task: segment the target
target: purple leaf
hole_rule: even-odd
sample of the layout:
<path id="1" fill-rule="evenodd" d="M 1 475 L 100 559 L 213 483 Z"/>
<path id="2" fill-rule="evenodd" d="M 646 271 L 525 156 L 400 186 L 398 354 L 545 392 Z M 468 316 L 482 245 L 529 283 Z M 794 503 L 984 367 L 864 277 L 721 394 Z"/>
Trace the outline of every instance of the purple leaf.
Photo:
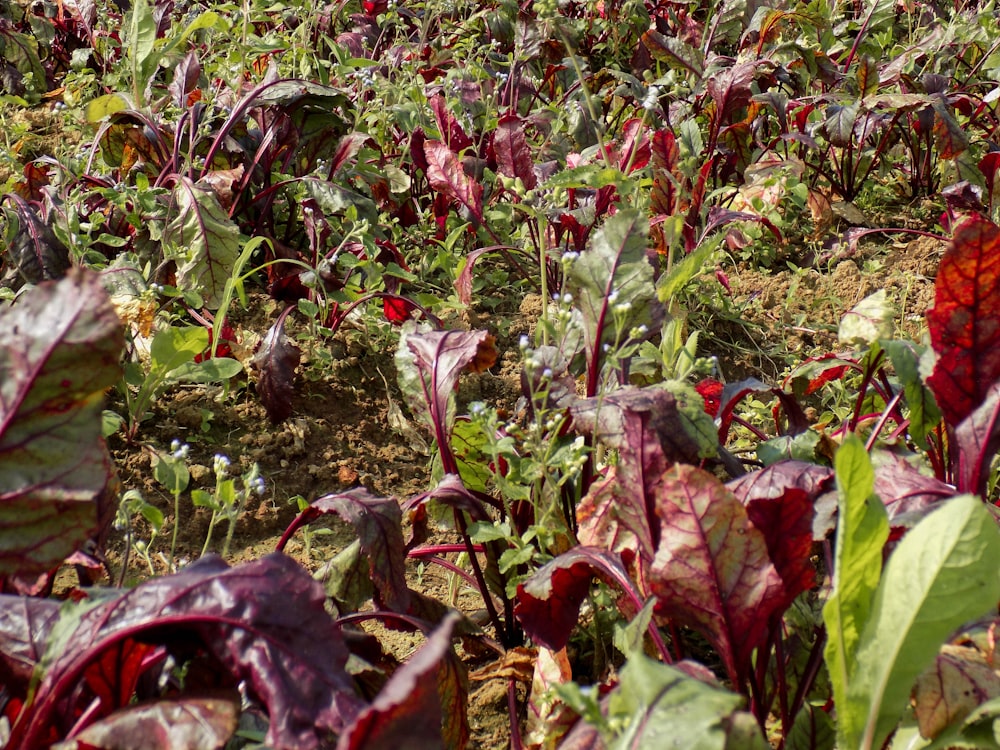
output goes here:
<path id="1" fill-rule="evenodd" d="M 435 140 L 429 140 L 424 143 L 424 152 L 427 163 L 427 177 L 433 189 L 455 202 L 466 208 L 477 224 L 481 224 L 483 220 L 483 186 L 467 175 L 457 155 L 445 143 Z"/>
<path id="2" fill-rule="evenodd" d="M 993 458 L 1000 447 L 1000 381 L 996 381 L 986 390 L 983 403 L 977 407 L 962 421 L 958 424 L 954 431 L 955 449 L 958 455 L 956 474 L 956 484 L 959 493 L 970 492 L 985 498 Z"/>
<path id="3" fill-rule="evenodd" d="M 197 54 L 192 50 L 178 63 L 174 69 L 172 81 L 168 86 L 168 91 L 171 95 L 176 106 L 182 109 L 188 109 L 188 97 L 190 93 L 197 89 L 202 70 Z"/>
<path id="4" fill-rule="evenodd" d="M 259 370 L 258 393 L 272 423 L 277 424 L 288 418 L 292 410 L 292 398 L 294 394 L 295 371 L 301 359 L 301 351 L 298 346 L 291 342 L 285 333 L 284 324 L 288 315 L 294 308 L 290 305 L 282 313 L 266 334 L 254 359 L 254 363 Z"/>
<path id="5" fill-rule="evenodd" d="M 329 174 L 332 179 L 346 163 L 356 155 L 370 138 L 368 134 L 355 131 L 347 134 L 338 141 L 337 147 L 330 159 Z"/>
<path id="6" fill-rule="evenodd" d="M 58 626 L 64 646 L 45 669 L 33 695 L 12 727 L 11 747 L 34 747 L 64 720 L 72 721 L 73 711 L 66 712 L 66 702 L 78 699 L 81 676 L 109 649 L 131 638 L 150 643 L 161 643 L 183 655 L 205 650 L 215 671 L 233 683 L 245 681 L 249 693 L 265 704 L 271 721 L 265 742 L 279 749 L 318 748 L 330 733 L 340 733 L 353 719 L 361 705 L 345 667 L 348 654 L 339 628 L 326 612 L 324 590 L 301 567 L 283 555 L 275 554 L 232 569 L 216 556 L 205 557 L 177 574 L 151 580 L 112 600 L 90 602 L 74 613 L 64 614 Z M 25 611 L 13 597 L 0 597 L 0 613 L 22 617 Z"/>
<path id="7" fill-rule="evenodd" d="M 433 112 L 441 139 L 451 151 L 457 154 L 473 146 L 473 140 L 464 130 L 449 110 L 444 96 L 437 94 L 430 98 L 429 103 Z"/>
<path id="8" fill-rule="evenodd" d="M 122 326 L 96 274 L 73 270 L 63 281 L 43 284 L 25 294 L 13 306 L 0 311 L 0 574 L 36 574 L 58 565 L 98 529 L 96 501 L 113 474 L 100 431 L 103 392 L 121 376 L 119 360 L 123 347 Z"/>
<path id="9" fill-rule="evenodd" d="M 453 652 L 451 642 L 452 631 L 459 617 L 453 613 L 448 615 L 417 652 L 395 672 L 370 705 L 361 712 L 355 721 L 340 737 L 336 750 L 380 750 L 387 747 L 396 750 L 421 750 L 435 748 L 464 748 L 468 740 L 469 728 L 465 713 L 467 685 L 464 673 Z"/>
<path id="10" fill-rule="evenodd" d="M 875 466 L 875 481 L 874 490 L 885 506 L 891 527 L 912 527 L 941 501 L 954 497 L 956 493 L 955 488 L 937 479 L 922 474 L 900 457 L 893 454 L 879 452 L 872 457 L 880 459 Z"/>
<path id="11" fill-rule="evenodd" d="M 578 623 L 580 607 L 590 590 L 592 580 L 595 576 L 629 595 L 638 610 L 641 606 L 642 597 L 631 580 L 617 555 L 602 549 L 578 545 L 546 564 L 518 586 L 515 614 L 529 637 L 536 642 L 554 651 L 562 649 L 568 642 L 571 633 Z"/>
<path id="12" fill-rule="evenodd" d="M 15 194 L 8 194 L 5 198 L 14 204 L 13 208 L 14 216 L 8 215 L 8 225 L 14 229 L 5 253 L 26 282 L 33 283 L 62 278 L 70 267 L 69 250 L 55 235 L 52 229 L 38 213 L 34 205 Z"/>
<path id="13" fill-rule="evenodd" d="M 375 586 L 379 607 L 405 613 L 409 607 L 410 592 L 405 577 L 405 553 L 402 529 L 402 512 L 395 498 L 377 498 L 362 487 L 341 493 L 324 496 L 312 502 L 298 517 L 289 528 L 291 532 L 327 514 L 335 515 L 351 524 L 360 542 L 361 561 L 367 564 L 365 574 Z M 277 548 L 280 552 L 290 535 L 287 531 Z"/>
<path id="14" fill-rule="evenodd" d="M 662 536 L 650 574 L 651 589 L 658 598 L 658 612 L 703 633 L 717 649 L 732 683 L 742 685 L 750 669 L 753 650 L 765 642 L 772 617 L 779 614 L 786 600 L 785 587 L 769 556 L 764 535 L 751 523 L 746 510 L 737 498 L 711 474 L 695 467 L 678 464 L 664 475 L 656 490 L 657 510 L 662 520 Z"/>
<path id="15" fill-rule="evenodd" d="M 180 700 L 160 701 L 152 704 L 129 707 L 91 725 L 71 739 L 53 746 L 53 750 L 116 750 L 127 747 L 133 750 L 215 750 L 224 746 L 236 730 L 239 706 L 237 701 L 216 697 L 189 697 Z"/>
<path id="16" fill-rule="evenodd" d="M 454 418 L 453 409 L 453 394 L 460 375 L 466 368 L 479 372 L 489 368 L 497 360 L 493 337 L 487 331 L 432 331 L 407 335 L 401 342 L 396 358 L 401 389 L 412 412 L 425 418 L 425 423 L 434 433 L 446 473 L 458 474 L 457 464 L 449 446 L 449 439 Z"/>
<path id="17" fill-rule="evenodd" d="M 507 114 L 499 120 L 493 135 L 493 148 L 496 156 L 498 172 L 508 177 L 520 178 L 526 189 L 530 190 L 536 187 L 537 181 L 529 148 L 525 136 L 521 118 L 513 114 Z"/>

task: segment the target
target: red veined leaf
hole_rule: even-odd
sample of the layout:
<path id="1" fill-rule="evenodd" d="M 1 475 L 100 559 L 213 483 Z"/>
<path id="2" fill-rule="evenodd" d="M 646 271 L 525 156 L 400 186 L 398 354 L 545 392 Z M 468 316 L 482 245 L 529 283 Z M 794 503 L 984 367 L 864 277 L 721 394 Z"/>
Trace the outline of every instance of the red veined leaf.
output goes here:
<path id="1" fill-rule="evenodd" d="M 649 163 L 651 156 L 651 146 L 644 121 L 640 118 L 633 118 L 622 125 L 622 141 L 619 152 L 619 169 L 624 172 L 629 173 L 645 168 Z"/>
<path id="2" fill-rule="evenodd" d="M 86 602 L 77 609 L 59 612 L 62 649 L 47 666 L 11 729 L 10 747 L 39 747 L 53 726 L 73 725 L 75 701 L 89 702 L 79 689 L 81 676 L 108 649 L 130 639 L 162 645 L 182 659 L 194 659 L 199 670 L 212 669 L 219 679 L 233 686 L 243 680 L 249 693 L 267 707 L 270 723 L 265 741 L 276 748 L 318 748 L 329 733 L 343 732 L 362 706 L 346 668 L 348 654 L 340 629 L 325 610 L 325 591 L 305 570 L 285 555 L 274 554 L 232 569 L 216 556 L 204 557 L 176 574 L 153 579 L 109 600 Z M 22 659 L 32 657 L 19 634 L 31 628 L 38 606 L 24 607 L 13 597 L 0 597 L 0 611 L 4 611 L 1 654 L 8 652 L 9 617 L 31 618 L 15 629 L 15 649 Z M 37 614 L 45 618 L 50 610 L 44 607 Z"/>
<path id="3" fill-rule="evenodd" d="M 669 216 L 675 214 L 682 208 L 679 204 L 679 188 L 681 179 L 677 173 L 679 157 L 679 149 L 676 142 L 676 138 L 671 130 L 665 128 L 654 132 L 652 139 L 651 151 L 653 166 L 653 186 L 651 196 L 651 208 L 654 213 Z"/>
<path id="4" fill-rule="evenodd" d="M 977 648 L 946 644 L 936 658 L 934 664 L 922 673 L 915 685 L 913 695 L 914 710 L 922 737 L 932 739 L 963 719 L 979 706 L 992 698 L 1000 697 L 1000 678 L 994 670 L 994 665 Z"/>
<path id="5" fill-rule="evenodd" d="M 434 140 L 424 142 L 424 152 L 427 163 L 427 176 L 432 188 L 442 195 L 466 208 L 473 219 L 481 225 L 483 218 L 483 186 L 468 176 L 455 152 L 442 142 Z"/>
<path id="6" fill-rule="evenodd" d="M 143 663 L 147 656 L 156 650 L 156 646 L 139 642 L 133 639 L 126 639 L 111 646 L 101 653 L 97 659 L 87 667 L 83 677 L 89 687 L 101 702 L 101 715 L 105 715 L 111 711 L 128 705 L 138 682 L 143 673 Z"/>
<path id="7" fill-rule="evenodd" d="M 1000 227 L 983 218 L 974 215 L 961 223 L 956 229 L 949 247 L 941 261 L 935 285 L 935 305 L 927 314 L 931 343 L 938 357 L 927 382 L 947 423 L 954 428 L 985 400 L 986 392 L 1000 377 Z"/>
<path id="8" fill-rule="evenodd" d="M 733 684 L 742 684 L 750 669 L 753 650 L 765 642 L 772 618 L 779 615 L 786 604 L 786 587 L 769 556 L 765 536 L 750 521 L 747 511 L 737 498 L 709 472 L 679 463 L 664 474 L 656 489 L 656 508 L 662 522 L 661 539 L 650 573 L 650 585 L 657 598 L 657 612 L 701 632 L 715 647 Z"/>
<path id="9" fill-rule="evenodd" d="M 653 557 L 659 540 L 659 524 L 656 519 L 655 491 L 665 470 L 677 462 L 696 464 L 717 452 L 714 423 L 703 411 L 704 401 L 695 394 L 679 388 L 676 393 L 664 388 L 653 387 L 641 389 L 626 388 L 605 396 L 575 401 L 571 407 L 574 429 L 583 434 L 594 434 L 608 446 L 619 450 L 620 458 L 617 467 L 617 483 L 608 488 L 616 498 L 615 502 L 596 504 L 610 512 L 610 519 L 597 515 L 591 521 L 607 528 L 620 526 L 634 534 L 638 543 L 634 551 L 648 566 Z M 605 485 L 594 485 L 593 492 L 601 490 Z"/>
<path id="10" fill-rule="evenodd" d="M 99 432 L 103 393 L 121 376 L 120 359 L 124 344 L 122 325 L 96 273 L 72 268 L 65 279 L 45 283 L 28 291 L 12 305 L 0 310 L 0 575 L 35 576 L 59 565 L 94 533 L 101 533 L 101 496 L 113 479 L 110 457 Z"/>
<path id="11" fill-rule="evenodd" d="M 953 160 L 969 147 L 969 138 L 950 110 L 943 97 L 936 97 L 933 105 L 934 115 L 934 122 L 933 131 L 939 159 Z"/>
<path id="12" fill-rule="evenodd" d="M 997 190 L 997 176 L 1000 169 L 1000 151 L 991 151 L 984 155 L 978 165 L 980 170 L 984 176 L 987 189 L 987 194 L 991 207 L 996 197 L 1000 197 L 1000 191 Z"/>
<path id="13" fill-rule="evenodd" d="M 452 632 L 459 619 L 458 614 L 450 613 L 415 654 L 396 670 L 371 704 L 360 713 L 355 721 L 339 738 L 336 750 L 378 750 L 382 748 L 413 750 L 428 748 L 460 749 L 465 747 L 469 736 L 468 720 L 465 713 L 467 682 L 460 665 L 456 665 L 451 643 Z"/>
<path id="14" fill-rule="evenodd" d="M 749 473 L 728 482 L 727 486 L 746 507 L 759 500 L 776 500 L 792 489 L 799 489 L 805 492 L 814 509 L 813 536 L 814 541 L 822 541 L 835 526 L 836 498 L 833 488 L 833 472 L 830 468 L 795 460 L 787 460 L 778 462 L 763 469 Z"/>
<path id="15" fill-rule="evenodd" d="M 254 363 L 259 370 L 258 393 L 270 420 L 276 424 L 288 418 L 292 410 L 291 400 L 294 392 L 295 371 L 301 359 L 301 349 L 289 340 L 285 332 L 284 324 L 288 315 L 295 307 L 289 306 L 281 314 L 276 322 L 271 326 L 261 343 L 259 351 L 254 357 Z"/>
<path id="16" fill-rule="evenodd" d="M 812 498 L 804 489 L 789 486 L 778 498 L 758 497 L 750 500 L 746 505 L 749 521 L 763 534 L 769 556 L 785 587 L 784 601 L 776 609 L 783 610 L 789 606 L 799 594 L 816 586 L 816 570 L 811 561 L 813 541 L 813 528 L 814 510 Z"/>
<path id="17" fill-rule="evenodd" d="M 532 157 L 525 136 L 521 118 L 513 114 L 509 114 L 500 118 L 493 134 L 493 149 L 496 156 L 498 172 L 508 177 L 520 178 L 526 189 L 530 190 L 536 188 L 537 182 Z"/>
<path id="18" fill-rule="evenodd" d="M 364 13 L 370 16 L 376 16 L 385 13 L 387 10 L 389 5 L 388 0 L 363 0 L 362 7 Z"/>
<path id="19" fill-rule="evenodd" d="M 175 66 L 172 80 L 168 87 L 168 91 L 171 95 L 175 106 L 186 109 L 194 103 L 191 99 L 192 95 L 198 91 L 198 85 L 202 69 L 196 53 L 192 50 Z"/>
<path id="20" fill-rule="evenodd" d="M 579 620 L 579 609 L 590 590 L 591 582 L 595 576 L 618 589 L 630 594 L 633 600 L 641 602 L 642 598 L 624 568 L 618 555 L 602 549 L 578 545 L 548 563 L 519 585 L 515 614 L 532 640 L 554 651 L 562 650 Z"/>
<path id="21" fill-rule="evenodd" d="M 731 122 L 733 117 L 738 111 L 750 103 L 752 95 L 751 85 L 753 81 L 756 70 L 762 63 L 757 60 L 749 60 L 723 69 L 711 76 L 706 84 L 706 88 L 716 107 L 716 117 L 718 122 L 725 123 Z"/>
<path id="22" fill-rule="evenodd" d="M 435 94 L 429 102 L 433 112 L 440 136 L 440 140 L 444 142 L 451 151 L 457 154 L 473 146 L 473 140 L 464 130 L 448 108 L 445 98 L 439 94 Z"/>

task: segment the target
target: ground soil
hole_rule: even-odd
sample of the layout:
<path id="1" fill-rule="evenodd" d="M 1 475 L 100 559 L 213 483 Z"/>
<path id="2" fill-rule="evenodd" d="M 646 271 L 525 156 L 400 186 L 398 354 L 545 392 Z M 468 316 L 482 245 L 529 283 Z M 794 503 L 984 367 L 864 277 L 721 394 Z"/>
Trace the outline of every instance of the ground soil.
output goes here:
<path id="1" fill-rule="evenodd" d="M 227 392 L 205 387 L 177 388 L 158 399 L 132 446 L 115 436 L 110 443 L 124 489 L 137 489 L 167 515 L 167 528 L 173 528 L 173 499 L 152 479 L 152 451 L 165 451 L 174 439 L 189 443 L 192 487 L 213 488 L 213 454 L 224 453 L 233 461 L 233 473 L 258 462 L 268 490 L 250 506 L 235 528 L 231 559 L 236 562 L 269 553 L 298 510 L 294 498 L 312 499 L 361 485 L 376 495 L 406 498 L 430 487 L 431 459 L 418 437 L 421 428 L 406 419 L 391 352 L 365 347 L 350 330 L 329 344 L 333 363 L 320 378 L 306 365 L 299 380 L 291 418 L 280 424 L 271 424 L 257 397 L 252 373 L 245 384 Z M 911 241 L 863 246 L 855 256 L 831 262 L 827 268 L 767 271 L 728 268 L 733 305 L 742 312 L 739 323 L 721 321 L 706 339 L 720 358 L 722 372 L 731 379 L 752 375 L 762 379 L 777 379 L 787 365 L 787 355 L 837 350 L 837 326 L 841 317 L 862 298 L 884 286 L 897 308 L 897 326 L 905 335 L 920 338 L 924 312 L 933 302 L 933 278 L 944 245 L 924 238 Z M 464 378 L 459 395 L 460 401 L 482 400 L 510 406 L 518 395 L 518 338 L 531 330 L 538 315 L 539 299 L 530 295 L 511 311 L 498 342 L 501 357 L 493 371 Z M 472 748 L 501 748 L 509 743 L 506 681 L 472 682 Z M 308 538 L 300 532 L 286 550 L 315 572 L 352 538 L 349 529 L 323 521 Z M 436 569 L 419 570 L 414 566 L 409 572 L 412 586 L 471 613 L 482 606 L 473 593 L 456 589 L 452 578 Z M 186 496 L 182 501 L 179 558 L 189 560 L 199 555 L 208 527 L 208 512 L 192 506 Z M 421 635 L 374 629 L 389 651 L 402 658 L 420 645 Z M 264 332 L 270 310 L 262 303 L 237 323 L 245 337 Z M 470 671 L 482 668 L 489 654 L 465 654 Z M 455 324 L 489 327 L 491 315 L 485 313 Z M 111 551 L 112 565 L 121 566 L 123 547 L 120 538 Z M 128 573 L 133 580 L 149 574 L 133 558 Z M 220 529 L 211 548 L 219 550 L 225 530 Z M 158 558 L 159 572 L 166 572 L 166 556 Z M 170 544 L 161 538 L 158 551 L 165 554 Z"/>

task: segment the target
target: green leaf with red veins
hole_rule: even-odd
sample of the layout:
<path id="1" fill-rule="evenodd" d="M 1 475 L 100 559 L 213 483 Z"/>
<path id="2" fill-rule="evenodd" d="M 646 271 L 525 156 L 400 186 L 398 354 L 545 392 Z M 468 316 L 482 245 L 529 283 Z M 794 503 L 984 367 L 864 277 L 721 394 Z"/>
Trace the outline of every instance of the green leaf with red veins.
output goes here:
<path id="1" fill-rule="evenodd" d="M 656 492 L 657 512 L 662 522 L 660 543 L 650 573 L 650 585 L 658 600 L 657 612 L 703 633 L 716 648 L 733 683 L 740 686 L 749 672 L 753 650 L 764 643 L 772 620 L 786 605 L 786 588 L 769 556 L 765 536 L 751 523 L 746 510 L 737 498 L 710 473 L 692 466 L 676 465 L 663 475 Z"/>
<path id="2" fill-rule="evenodd" d="M 162 240 L 165 258 L 174 260 L 177 265 L 177 286 L 180 291 L 199 294 L 207 307 L 215 310 L 221 302 L 226 283 L 229 279 L 241 250 L 239 229 L 222 207 L 215 193 L 210 187 L 195 183 L 185 177 L 180 177 L 172 193 L 172 217 L 164 227 Z"/>
<path id="3" fill-rule="evenodd" d="M 1000 678 L 984 654 L 974 648 L 965 646 L 945 645 L 937 656 L 934 665 L 921 674 L 916 683 L 913 694 L 913 704 L 921 735 L 926 738 L 935 738 L 949 726 L 963 719 L 980 705 L 990 699 L 1000 697 Z"/>
<path id="4" fill-rule="evenodd" d="M 1000 378 L 1000 227 L 978 216 L 964 221 L 955 231 L 950 245 L 941 261 L 935 283 L 935 305 L 926 315 L 932 347 L 938 356 L 927 382 L 948 425 L 955 426 L 984 401 L 987 389 Z"/>
<path id="5" fill-rule="evenodd" d="M 102 393 L 121 377 L 120 357 L 124 344 L 121 324 L 96 274 L 73 270 L 64 280 L 42 284 L 26 293 L 13 306 L 0 311 L 0 575 L 37 574 L 59 564 L 97 530 L 96 498 L 113 475 L 101 434 Z"/>
<path id="6" fill-rule="evenodd" d="M 609 218 L 594 235 L 586 250 L 578 255 L 569 268 L 566 281 L 566 289 L 583 318 L 585 349 L 588 366 L 588 396 L 596 396 L 596 380 L 604 361 L 604 347 L 624 342 L 632 329 L 643 325 L 648 332 L 659 326 L 666 311 L 655 295 L 653 266 L 647 257 L 649 221 L 636 210 L 621 210 Z"/>

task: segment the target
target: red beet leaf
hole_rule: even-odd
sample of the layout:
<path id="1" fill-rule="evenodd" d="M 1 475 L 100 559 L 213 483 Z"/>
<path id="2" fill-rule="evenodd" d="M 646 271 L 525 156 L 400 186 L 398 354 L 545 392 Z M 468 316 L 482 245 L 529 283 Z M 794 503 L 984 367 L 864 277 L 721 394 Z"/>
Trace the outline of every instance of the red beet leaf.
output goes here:
<path id="1" fill-rule="evenodd" d="M 291 413 L 294 391 L 295 371 L 301 358 L 301 349 L 289 340 L 285 332 L 284 323 L 290 311 L 295 308 L 291 307 L 286 308 L 266 334 L 254 359 L 255 364 L 259 370 L 258 393 L 270 420 L 276 424 L 286 420 Z"/>
<path id="2" fill-rule="evenodd" d="M 753 650 L 764 643 L 773 617 L 780 614 L 787 600 L 785 585 L 769 556 L 765 536 L 750 521 L 746 510 L 736 497 L 710 473 L 688 465 L 676 465 L 664 475 L 657 489 L 657 510 L 662 520 L 661 541 L 650 574 L 651 587 L 658 600 L 658 612 L 699 631 L 716 647 L 732 683 L 742 685 L 750 670 Z"/>
<path id="3" fill-rule="evenodd" d="M 938 359 L 927 381 L 947 423 L 954 428 L 985 400 L 987 389 L 1000 378 L 1000 227 L 987 220 L 975 215 L 960 224 L 940 265 L 936 282 L 935 305 L 927 314 L 931 342 Z"/>
<path id="4" fill-rule="evenodd" d="M 110 460 L 100 434 L 103 393 L 121 377 L 120 358 L 123 347 L 122 326 L 95 272 L 72 271 L 63 281 L 44 283 L 23 295 L 13 306 L 0 311 L 0 578 L 9 575 L 38 575 L 58 565 L 98 530 L 98 498 L 112 477 Z"/>
<path id="5" fill-rule="evenodd" d="M 506 115 L 499 120 L 493 135 L 493 148 L 496 156 L 498 172 L 508 177 L 520 178 L 526 189 L 532 189 L 536 187 L 537 181 L 529 148 L 525 136 L 521 119 L 515 115 Z"/>
<path id="6" fill-rule="evenodd" d="M 429 140 L 424 143 L 424 153 L 428 164 L 427 177 L 432 188 L 439 193 L 468 210 L 470 216 L 480 225 L 483 220 L 483 186 L 467 175 L 458 156 L 445 143 L 435 140 Z"/>
<path id="7" fill-rule="evenodd" d="M 29 702 L 24 707 L 11 728 L 10 747 L 38 747 L 53 727 L 73 723 L 75 713 L 88 705 L 89 697 L 78 687 L 109 650 L 136 640 L 163 645 L 185 661 L 197 653 L 189 676 L 204 672 L 229 685 L 244 681 L 250 694 L 266 706 L 271 721 L 265 742 L 278 749 L 318 748 L 329 734 L 342 732 L 362 707 L 346 669 L 348 654 L 339 628 L 325 611 L 325 594 L 321 585 L 289 558 L 276 554 L 232 569 L 214 555 L 202 559 L 177 574 L 151 580 L 119 596 L 61 616 L 59 626 L 61 650 L 45 668 Z M 36 613 L 47 623 L 50 612 L 22 605 L 16 597 L 1 597 L 0 654 L 13 650 L 19 657 L 18 671 L 23 672 L 40 652 L 33 634 L 29 646 L 24 634 L 32 631 Z M 123 693 L 118 687 L 97 691 L 117 701 Z M 11 626 L 11 619 L 25 622 Z"/>
<path id="8" fill-rule="evenodd" d="M 427 748 L 462 748 L 466 746 L 469 734 L 469 726 L 465 713 L 467 686 L 465 677 L 452 649 L 451 636 L 459 616 L 453 613 L 448 615 L 422 646 L 404 665 L 397 669 L 369 707 L 363 710 L 351 727 L 341 735 L 336 750 L 380 750 L 387 747 L 396 750 L 423 750 Z"/>
<path id="9" fill-rule="evenodd" d="M 402 531 L 402 513 L 396 499 L 375 497 L 362 487 L 346 492 L 324 496 L 312 502 L 291 525 L 290 532 L 324 515 L 333 514 L 351 524 L 361 544 L 360 562 L 366 565 L 365 575 L 374 583 L 379 606 L 397 612 L 407 612 L 411 593 L 405 579 L 405 546 Z M 290 534 L 286 532 L 277 549 L 282 550 Z"/>
<path id="10" fill-rule="evenodd" d="M 595 547 L 577 546 L 546 564 L 523 583 L 519 584 L 515 614 L 532 640 L 554 651 L 562 650 L 579 620 L 579 608 L 589 592 L 593 578 L 598 577 L 616 588 L 629 594 L 633 601 L 641 604 L 642 599 L 624 568 L 618 555 Z"/>
<path id="11" fill-rule="evenodd" d="M 1000 447 L 1000 382 L 995 382 L 986 393 L 984 403 L 976 409 L 955 428 L 955 440 L 958 456 L 958 463 L 955 481 L 959 492 L 970 492 L 985 498 L 993 458 Z"/>

